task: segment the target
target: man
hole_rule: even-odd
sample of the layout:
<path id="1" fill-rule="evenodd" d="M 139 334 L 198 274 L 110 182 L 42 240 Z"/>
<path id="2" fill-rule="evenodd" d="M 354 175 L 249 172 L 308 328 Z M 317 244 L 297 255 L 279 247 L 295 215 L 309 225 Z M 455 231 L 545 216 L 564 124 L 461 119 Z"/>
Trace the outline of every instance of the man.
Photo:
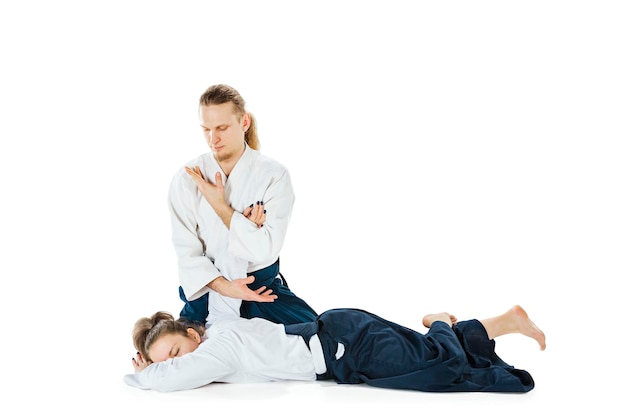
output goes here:
<path id="1" fill-rule="evenodd" d="M 253 115 L 245 110 L 245 102 L 239 93 L 230 86 L 219 84 L 210 87 L 201 95 L 199 106 L 200 124 L 210 151 L 191 161 L 174 175 L 169 189 L 169 205 L 172 227 L 172 239 L 177 254 L 180 284 L 179 295 L 185 303 L 179 318 L 199 323 L 211 324 L 225 316 L 262 317 L 274 322 L 286 324 L 312 321 L 318 315 L 309 305 L 290 291 L 279 270 L 279 255 L 284 241 L 294 202 L 294 195 L 289 173 L 283 165 L 259 152 L 259 142 Z"/>

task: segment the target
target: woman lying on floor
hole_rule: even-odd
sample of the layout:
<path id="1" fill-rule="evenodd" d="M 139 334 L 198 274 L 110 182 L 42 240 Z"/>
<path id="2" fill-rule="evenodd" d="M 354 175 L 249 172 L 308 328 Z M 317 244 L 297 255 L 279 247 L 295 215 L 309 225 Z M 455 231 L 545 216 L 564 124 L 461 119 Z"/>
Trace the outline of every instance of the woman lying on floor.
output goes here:
<path id="1" fill-rule="evenodd" d="M 132 360 L 136 372 L 123 377 L 127 384 L 138 388 L 171 391 L 197 388 L 213 382 L 242 383 L 291 380 L 322 380 L 333 379 L 339 383 L 357 384 L 364 383 L 376 387 L 438 392 L 473 391 L 506 392 L 528 392 L 534 388 L 534 380 L 528 372 L 509 365 L 496 355 L 494 339 L 499 336 L 516 333 L 535 339 L 543 351 L 546 347 L 545 334 L 530 320 L 523 307 L 515 306 L 503 314 L 482 320 L 457 321 L 456 317 L 447 313 L 430 314 L 423 317 L 423 325 L 430 330 L 423 334 L 359 309 L 334 309 L 322 313 L 315 322 L 288 325 L 278 324 L 259 318 L 232 318 L 218 322 L 207 329 L 176 321 L 169 313 L 160 312 L 137 321 L 133 333 L 133 340 L 138 353 Z"/>

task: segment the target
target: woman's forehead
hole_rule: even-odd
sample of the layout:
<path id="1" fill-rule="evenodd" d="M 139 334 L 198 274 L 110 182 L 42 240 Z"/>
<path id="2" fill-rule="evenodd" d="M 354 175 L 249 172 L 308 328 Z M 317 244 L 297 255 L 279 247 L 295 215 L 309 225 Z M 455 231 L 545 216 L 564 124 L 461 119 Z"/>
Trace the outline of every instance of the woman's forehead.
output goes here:
<path id="1" fill-rule="evenodd" d="M 185 337 L 178 334 L 166 334 L 163 335 L 153 342 L 148 351 L 150 358 L 153 362 L 158 362 L 163 361 L 169 357 L 172 351 L 179 339 L 179 337 Z"/>

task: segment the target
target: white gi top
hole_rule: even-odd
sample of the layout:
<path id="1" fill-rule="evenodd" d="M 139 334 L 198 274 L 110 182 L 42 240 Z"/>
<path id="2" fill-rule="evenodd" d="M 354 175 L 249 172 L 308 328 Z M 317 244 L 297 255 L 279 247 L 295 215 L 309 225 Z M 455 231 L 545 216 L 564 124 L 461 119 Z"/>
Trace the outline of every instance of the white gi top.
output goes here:
<path id="1" fill-rule="evenodd" d="M 172 239 L 178 259 L 179 280 L 187 299 L 193 301 L 209 291 L 205 285 L 220 275 L 229 280 L 246 277 L 247 273 L 269 266 L 276 261 L 283 245 L 295 198 L 289 173 L 283 165 L 247 146 L 243 154 L 227 178 L 210 152 L 188 162 L 186 166 L 193 167 L 198 166 L 206 179 L 214 183 L 216 171 L 221 173 L 224 183 L 226 200 L 235 211 L 229 230 L 207 202 L 183 167 L 174 175 L 169 188 L 169 204 L 172 228 Z M 239 316 L 240 300 L 224 297 L 210 290 L 209 298 L 209 325 L 221 316 Z M 260 228 L 242 215 L 244 208 L 261 200 L 267 212 L 265 224 Z"/>
<path id="2" fill-rule="evenodd" d="M 314 360 L 302 337 L 298 335 L 289 335 L 285 333 L 283 325 L 258 318 L 247 319 L 241 318 L 228 318 L 220 321 L 210 326 L 205 339 L 195 351 L 176 358 L 171 358 L 164 362 L 153 363 L 141 372 L 125 375 L 124 380 L 128 385 L 144 389 L 151 389 L 161 391 L 173 391 L 197 388 L 212 382 L 247 383 L 288 380 L 308 381 L 316 379 Z"/>

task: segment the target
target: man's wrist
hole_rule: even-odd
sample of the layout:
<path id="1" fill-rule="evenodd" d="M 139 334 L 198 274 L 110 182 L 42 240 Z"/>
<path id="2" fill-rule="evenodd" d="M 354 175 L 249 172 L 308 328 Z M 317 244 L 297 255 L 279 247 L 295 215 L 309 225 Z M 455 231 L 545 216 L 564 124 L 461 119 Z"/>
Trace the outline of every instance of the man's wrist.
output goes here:
<path id="1" fill-rule="evenodd" d="M 218 277 L 214 279 L 205 286 L 214 291 L 222 295 L 221 291 L 226 280 L 223 276 L 218 276 Z"/>
<path id="2" fill-rule="evenodd" d="M 229 205 L 225 203 L 219 207 L 214 208 L 215 211 L 218 216 L 222 221 L 227 228 L 230 229 L 231 221 L 234 213 L 234 209 Z"/>

